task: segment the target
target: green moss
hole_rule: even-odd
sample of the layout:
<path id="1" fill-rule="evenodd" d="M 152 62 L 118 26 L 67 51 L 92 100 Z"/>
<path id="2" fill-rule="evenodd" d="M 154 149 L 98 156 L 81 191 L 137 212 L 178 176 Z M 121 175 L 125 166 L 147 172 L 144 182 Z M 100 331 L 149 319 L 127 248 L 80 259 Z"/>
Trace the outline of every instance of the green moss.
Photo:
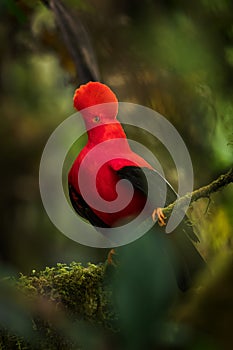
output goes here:
<path id="1" fill-rule="evenodd" d="M 0 336 L 0 349 L 78 349 L 78 336 L 72 333 L 72 328 L 77 328 L 76 333 L 79 331 L 79 322 L 85 322 L 94 326 L 101 326 L 105 329 L 111 328 L 115 316 L 110 306 L 110 301 L 111 293 L 106 282 L 106 269 L 105 265 L 98 265 L 90 264 L 86 267 L 74 262 L 69 265 L 62 264 L 37 272 L 33 270 L 30 276 L 21 275 L 19 279 L 11 281 L 9 290 L 14 289 L 13 297 L 22 308 L 30 319 L 30 329 L 26 331 L 25 337 L 17 330 L 13 332 L 6 327 L 1 327 Z"/>

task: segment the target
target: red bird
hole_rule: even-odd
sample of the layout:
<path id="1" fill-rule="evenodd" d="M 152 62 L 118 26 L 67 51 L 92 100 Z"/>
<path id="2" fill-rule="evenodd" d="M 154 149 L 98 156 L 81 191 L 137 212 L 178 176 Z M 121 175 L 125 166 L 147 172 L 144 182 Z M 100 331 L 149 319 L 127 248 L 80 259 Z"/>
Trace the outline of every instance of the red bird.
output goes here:
<path id="1" fill-rule="evenodd" d="M 81 112 L 87 129 L 88 139 L 87 144 L 78 155 L 71 168 L 68 175 L 69 193 L 72 205 L 77 213 L 96 227 L 113 227 L 129 221 L 142 211 L 149 195 L 147 180 L 151 180 L 153 192 L 150 197 L 151 205 L 151 211 L 147 215 L 152 215 L 153 221 L 157 216 L 160 227 L 165 225 L 165 216 L 160 208 L 162 204 L 161 187 L 166 186 L 167 194 L 165 206 L 174 201 L 177 197 L 176 193 L 166 180 L 141 157 L 132 151 L 129 145 L 124 131 L 120 123 L 116 118 L 118 110 L 118 100 L 110 88 L 100 82 L 89 82 L 76 90 L 74 96 L 74 107 Z M 181 290 L 185 290 L 191 285 L 193 276 L 206 264 L 190 240 L 199 241 L 190 226 L 182 222 L 179 226 L 179 231 L 165 236 L 169 238 L 173 236 L 172 240 L 179 262 L 179 271 L 177 275 L 177 282 Z M 81 193 L 80 178 L 80 168 L 85 178 L 85 186 L 88 190 L 88 198 L 96 198 L 96 191 L 91 180 L 94 176 L 97 190 L 102 199 L 110 204 L 117 199 L 119 190 L 123 202 L 128 200 L 129 188 L 118 181 L 124 179 L 131 181 L 134 191 L 131 201 L 123 208 L 118 211 L 109 212 L 90 203 L 84 199 Z M 101 152 L 97 153 L 97 157 L 91 151 L 105 141 L 110 141 Z M 100 162 L 104 164 L 99 169 Z M 109 159 L 104 162 L 105 156 Z M 116 143 L 119 138 L 121 143 Z"/>

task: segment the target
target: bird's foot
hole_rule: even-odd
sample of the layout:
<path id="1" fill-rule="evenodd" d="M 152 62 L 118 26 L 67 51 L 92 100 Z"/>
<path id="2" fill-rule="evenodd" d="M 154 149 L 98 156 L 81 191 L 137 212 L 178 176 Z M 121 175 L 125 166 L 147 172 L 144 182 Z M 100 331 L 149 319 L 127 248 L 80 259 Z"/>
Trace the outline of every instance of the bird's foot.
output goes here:
<path id="1" fill-rule="evenodd" d="M 116 266 L 116 264 L 113 260 L 113 256 L 117 254 L 116 253 L 114 249 L 111 249 L 108 254 L 107 261 L 108 265 Z"/>
<path id="2" fill-rule="evenodd" d="M 157 208 L 153 211 L 152 215 L 152 219 L 155 223 L 156 219 L 157 216 L 158 219 L 158 223 L 160 227 L 161 225 L 161 227 L 166 225 L 165 221 L 166 217 L 165 217 L 164 213 L 163 213 L 161 208 Z"/>

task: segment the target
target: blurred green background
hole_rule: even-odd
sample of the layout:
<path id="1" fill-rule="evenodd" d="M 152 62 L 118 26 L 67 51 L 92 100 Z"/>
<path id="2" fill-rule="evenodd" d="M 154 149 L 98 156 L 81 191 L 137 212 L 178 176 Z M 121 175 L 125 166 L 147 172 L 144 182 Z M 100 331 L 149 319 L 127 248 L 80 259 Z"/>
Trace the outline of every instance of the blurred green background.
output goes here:
<path id="1" fill-rule="evenodd" d="M 81 18 L 89 33 L 97 59 L 103 81 L 111 86 L 121 101 L 134 102 L 153 108 L 171 121 L 185 141 L 193 161 L 195 189 L 208 183 L 232 166 L 233 133 L 233 2 L 229 0 L 198 0 L 194 1 L 176 0 L 85 0 L 70 0 L 65 2 L 68 10 Z M 0 114 L 1 189 L 0 204 L 1 215 L 0 256 L 2 266 L 16 272 L 30 273 L 32 269 L 38 270 L 60 262 L 80 261 L 84 263 L 104 261 L 108 251 L 82 246 L 68 239 L 53 226 L 44 209 L 40 198 L 38 176 L 41 153 L 49 136 L 60 123 L 74 112 L 72 98 L 74 90 L 80 83 L 72 60 L 54 22 L 53 14 L 39 1 L 19 0 L 0 0 Z M 200 249 L 214 271 L 231 255 L 233 242 L 233 189 L 231 184 L 221 192 L 213 195 L 210 202 L 206 199 L 200 200 L 191 209 L 201 240 Z M 161 161 L 168 180 L 176 187 L 176 172 L 167 158 Z M 137 140 L 146 144 L 156 154 L 156 141 L 143 135 L 134 135 Z"/>
<path id="2" fill-rule="evenodd" d="M 190 152 L 193 163 L 196 188 L 209 182 L 227 169 L 232 164 L 233 136 L 233 106 L 232 102 L 233 84 L 233 4 L 228 0 L 216 1 L 199 0 L 194 2 L 178 1 L 90 1 L 66 1 L 67 7 L 72 13 L 77 13 L 86 26 L 93 44 L 103 81 L 111 86 L 121 101 L 134 102 L 153 108 L 171 121 L 183 138 Z M 74 66 L 54 22 L 53 14 L 38 1 L 2 1 L 1 6 L 0 42 L 1 48 L 0 66 L 1 74 L 0 86 L 1 90 L 0 102 L 1 118 L 0 136 L 1 148 L 1 260 L 15 269 L 27 273 L 33 268 L 39 269 L 57 262 L 69 262 L 75 259 L 85 262 L 102 260 L 107 253 L 74 243 L 57 231 L 48 218 L 40 198 L 38 182 L 38 173 L 41 154 L 48 138 L 52 132 L 62 121 L 73 113 L 72 96 L 79 83 Z M 213 257 L 232 248 L 232 188 L 230 187 L 213 196 L 206 214 L 207 200 L 199 201 L 195 206 L 195 213 L 200 228 L 205 256 Z M 175 185 L 175 170 L 166 158 L 161 160 L 166 176 Z M 142 134 L 134 136 L 156 152 L 156 143 Z"/>

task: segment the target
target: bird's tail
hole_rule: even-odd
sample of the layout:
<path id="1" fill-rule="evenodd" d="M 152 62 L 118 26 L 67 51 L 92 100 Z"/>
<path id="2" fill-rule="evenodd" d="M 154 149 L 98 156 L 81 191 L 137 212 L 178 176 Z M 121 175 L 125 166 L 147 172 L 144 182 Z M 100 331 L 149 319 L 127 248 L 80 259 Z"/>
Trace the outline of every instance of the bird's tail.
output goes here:
<path id="1" fill-rule="evenodd" d="M 179 231 L 177 228 L 173 233 L 165 236 L 165 250 L 169 257 L 171 263 L 174 269 L 178 286 L 182 291 L 185 291 L 194 285 L 195 280 L 198 274 L 206 268 L 206 263 L 194 245 L 181 227 L 179 227 Z"/>

